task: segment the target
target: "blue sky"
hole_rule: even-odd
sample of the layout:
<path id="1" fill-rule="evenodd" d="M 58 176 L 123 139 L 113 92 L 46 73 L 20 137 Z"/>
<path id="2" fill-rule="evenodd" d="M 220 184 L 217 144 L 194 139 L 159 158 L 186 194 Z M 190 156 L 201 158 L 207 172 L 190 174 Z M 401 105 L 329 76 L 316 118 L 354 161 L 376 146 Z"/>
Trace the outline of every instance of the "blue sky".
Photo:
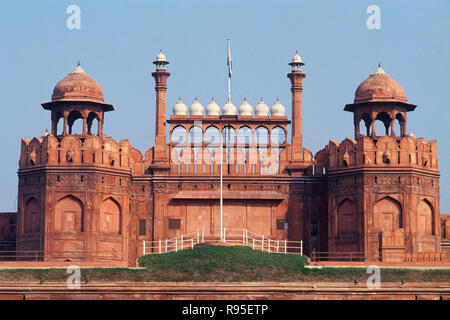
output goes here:
<path id="1" fill-rule="evenodd" d="M 288 63 L 297 49 L 306 63 L 303 99 L 303 125 L 304 145 L 314 153 L 324 147 L 330 139 L 340 140 L 353 136 L 353 114 L 343 111 L 344 104 L 352 102 L 357 86 L 373 72 L 380 60 L 384 70 L 403 85 L 409 102 L 418 105 L 416 111 L 409 114 L 407 131 L 418 137 L 437 140 L 441 175 L 441 212 L 450 214 L 450 154 L 448 138 L 449 109 L 450 1 L 360 1 L 234 1 L 143 1 L 84 1 L 80 0 L 26 1 L 2 2 L 0 10 L 0 30 L 2 42 L 0 53 L 0 95 L 3 119 L 0 129 L 3 139 L 3 153 L 0 159 L 0 211 L 15 210 L 17 193 L 17 173 L 21 137 L 41 136 L 50 126 L 50 113 L 42 109 L 40 103 L 49 101 L 54 85 L 75 67 L 78 59 L 86 72 L 102 85 L 106 101 L 114 105 L 116 111 L 106 114 L 104 132 L 118 140 L 126 138 L 143 153 L 153 145 L 155 100 L 152 62 L 161 48 L 171 62 L 168 69 L 172 74 L 168 81 L 167 115 L 180 95 L 188 106 L 196 97 L 205 106 L 213 95 L 220 106 L 225 103 L 227 92 L 226 39 L 230 37 L 233 64 L 232 101 L 238 106 L 245 96 L 254 107 L 262 95 L 269 107 L 278 97 L 290 116 L 290 85 L 286 75 L 289 71 Z M 68 30 L 66 8 L 73 3 L 81 8 L 81 30 Z M 368 6 L 374 4 L 381 8 L 381 30 L 369 30 L 366 25 Z"/>

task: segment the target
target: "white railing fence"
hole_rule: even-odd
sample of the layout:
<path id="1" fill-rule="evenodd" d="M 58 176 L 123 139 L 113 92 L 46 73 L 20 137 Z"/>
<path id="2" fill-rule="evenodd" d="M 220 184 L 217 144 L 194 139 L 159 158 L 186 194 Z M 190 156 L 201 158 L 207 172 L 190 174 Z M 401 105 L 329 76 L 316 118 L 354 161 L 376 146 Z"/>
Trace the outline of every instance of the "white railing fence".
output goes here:
<path id="1" fill-rule="evenodd" d="M 275 239 L 243 229 L 224 228 L 222 239 L 219 235 L 221 230 L 213 230 L 208 234 L 205 233 L 205 229 L 198 230 L 190 233 L 181 235 L 170 239 L 161 239 L 154 241 L 149 241 L 143 240 L 142 245 L 142 254 L 159 254 L 171 252 L 176 252 L 185 249 L 193 249 L 195 245 L 211 242 L 216 243 L 222 242 L 226 244 L 245 245 L 250 247 L 255 250 L 271 253 L 298 254 L 303 255 L 303 241 L 281 240 Z"/>

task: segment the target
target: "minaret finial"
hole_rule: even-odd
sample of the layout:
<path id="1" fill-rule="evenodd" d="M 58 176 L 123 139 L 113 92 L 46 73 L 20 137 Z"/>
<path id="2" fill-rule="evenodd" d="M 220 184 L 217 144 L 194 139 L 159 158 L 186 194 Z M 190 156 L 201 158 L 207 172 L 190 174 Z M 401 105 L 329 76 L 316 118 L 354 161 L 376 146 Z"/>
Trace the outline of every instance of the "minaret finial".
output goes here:
<path id="1" fill-rule="evenodd" d="M 78 60 L 78 62 L 77 66 L 80 66 L 80 60 Z"/>
<path id="2" fill-rule="evenodd" d="M 378 67 L 381 67 L 381 64 L 379 60 Z"/>

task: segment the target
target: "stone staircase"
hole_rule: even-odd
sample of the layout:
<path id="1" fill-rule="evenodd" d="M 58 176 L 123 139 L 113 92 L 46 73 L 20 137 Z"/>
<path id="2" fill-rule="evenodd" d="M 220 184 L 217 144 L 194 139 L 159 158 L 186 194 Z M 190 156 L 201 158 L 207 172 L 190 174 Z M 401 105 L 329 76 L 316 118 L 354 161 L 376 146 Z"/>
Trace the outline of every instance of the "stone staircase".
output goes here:
<path id="1" fill-rule="evenodd" d="M 224 246 L 247 246 L 257 250 L 270 252 L 303 254 L 303 241 L 285 240 L 278 240 L 269 238 L 266 236 L 257 234 L 244 229 L 224 229 L 222 239 L 219 232 L 212 232 L 207 234 L 204 229 L 181 235 L 171 239 L 164 239 L 153 241 L 142 240 L 142 255 L 157 253 L 164 253 L 191 248 L 205 244 Z"/>
<path id="2" fill-rule="evenodd" d="M 231 237 L 227 237 L 225 242 L 218 236 L 205 236 L 203 245 L 204 244 L 212 245 L 227 246 L 241 246 L 245 245 L 243 241 L 242 236 L 239 237 L 235 236 Z M 246 245 L 250 246 L 251 246 L 251 242 Z M 201 245 L 203 244 L 198 244 Z"/>

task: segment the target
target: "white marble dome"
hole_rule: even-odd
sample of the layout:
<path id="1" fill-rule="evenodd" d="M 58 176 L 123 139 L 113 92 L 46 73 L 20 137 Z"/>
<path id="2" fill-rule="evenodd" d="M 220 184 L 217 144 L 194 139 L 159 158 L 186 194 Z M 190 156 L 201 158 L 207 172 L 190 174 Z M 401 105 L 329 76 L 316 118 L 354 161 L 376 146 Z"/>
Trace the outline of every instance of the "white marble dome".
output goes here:
<path id="1" fill-rule="evenodd" d="M 255 107 L 255 116 L 268 116 L 269 114 L 269 109 L 268 107 L 264 102 L 262 98 L 261 99 Z"/>
<path id="2" fill-rule="evenodd" d="M 278 97 L 277 100 L 272 106 L 270 112 L 271 112 L 271 116 L 285 116 L 285 109 L 283 105 L 279 102 Z"/>
<path id="3" fill-rule="evenodd" d="M 230 102 L 232 101 L 227 101 L 227 102 L 222 108 L 222 114 L 225 115 L 236 115 L 236 107 Z"/>
<path id="4" fill-rule="evenodd" d="M 173 107 L 173 114 L 176 115 L 182 115 L 186 116 L 187 114 L 187 107 L 182 101 L 180 97 L 179 99 L 175 105 Z"/>
<path id="5" fill-rule="evenodd" d="M 157 55 L 156 58 L 157 63 L 158 62 L 166 62 L 167 60 L 166 61 L 166 56 L 163 54 L 161 50 L 160 51 Z"/>
<path id="6" fill-rule="evenodd" d="M 219 116 L 220 112 L 220 108 L 214 100 L 214 98 L 212 98 L 210 103 L 207 105 L 206 110 L 206 115 L 211 116 Z"/>
<path id="7" fill-rule="evenodd" d="M 195 116 L 199 115 L 203 115 L 203 113 L 204 109 L 202 105 L 198 102 L 197 97 L 196 97 L 194 101 L 191 105 L 189 109 L 189 114 L 191 115 L 195 115 Z"/>
<path id="8" fill-rule="evenodd" d="M 292 59 L 292 63 L 302 63 L 302 60 L 299 54 L 297 53 L 299 52 L 296 52 Z"/>
<path id="9" fill-rule="evenodd" d="M 253 114 L 253 109 L 250 104 L 246 101 L 246 98 L 244 98 L 244 100 L 240 106 L 239 109 L 239 115 L 242 116 L 252 116 Z"/>

